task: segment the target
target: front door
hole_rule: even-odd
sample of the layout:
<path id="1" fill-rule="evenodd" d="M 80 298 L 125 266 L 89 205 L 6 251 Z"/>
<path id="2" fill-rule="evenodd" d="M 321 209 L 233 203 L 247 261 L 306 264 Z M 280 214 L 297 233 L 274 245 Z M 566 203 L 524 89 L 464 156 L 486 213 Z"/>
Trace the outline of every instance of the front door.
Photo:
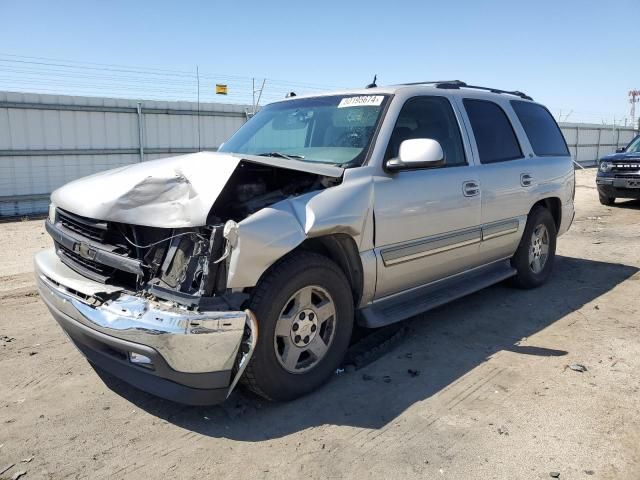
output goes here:
<path id="1" fill-rule="evenodd" d="M 374 211 L 375 217 L 375 248 L 378 265 L 376 298 L 380 298 L 454 274 L 479 265 L 478 255 L 481 236 L 480 218 L 481 194 L 477 170 L 472 161 L 470 148 L 461 135 L 459 115 L 445 96 L 419 96 L 407 100 L 400 113 L 389 143 L 385 159 L 397 157 L 401 141 L 412 138 L 432 138 L 441 144 L 445 157 L 445 165 L 437 168 L 407 170 L 387 174 L 377 178 L 375 185 Z"/>

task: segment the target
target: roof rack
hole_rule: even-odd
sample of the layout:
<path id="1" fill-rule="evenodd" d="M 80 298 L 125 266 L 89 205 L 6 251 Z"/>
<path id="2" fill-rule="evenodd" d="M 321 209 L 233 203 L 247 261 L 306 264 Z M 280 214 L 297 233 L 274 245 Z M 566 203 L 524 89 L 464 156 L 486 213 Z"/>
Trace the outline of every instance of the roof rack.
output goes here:
<path id="1" fill-rule="evenodd" d="M 531 97 L 520 91 L 509 91 L 493 88 L 471 85 L 469 85 L 462 81 L 458 80 L 451 80 L 447 81 L 431 81 L 407 83 L 401 85 L 420 85 L 424 84 L 433 85 L 437 88 L 446 89 L 458 89 L 462 87 L 486 91 L 498 94 L 507 94 L 517 96 L 523 99 L 529 100 L 533 100 Z"/>

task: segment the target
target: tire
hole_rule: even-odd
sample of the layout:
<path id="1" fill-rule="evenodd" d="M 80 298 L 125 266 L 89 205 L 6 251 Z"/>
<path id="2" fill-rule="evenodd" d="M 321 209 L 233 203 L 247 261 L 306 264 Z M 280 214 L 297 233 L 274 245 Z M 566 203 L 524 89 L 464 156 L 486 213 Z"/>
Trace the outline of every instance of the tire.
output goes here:
<path id="1" fill-rule="evenodd" d="M 602 205 L 608 206 L 612 206 L 615 202 L 615 197 L 609 197 L 600 193 L 599 194 L 599 200 Z"/>
<path id="2" fill-rule="evenodd" d="M 536 206 L 530 213 L 519 246 L 511 260 L 511 265 L 516 269 L 517 273 L 512 279 L 512 284 L 518 288 L 529 289 L 538 287 L 546 282 L 551 273 L 555 257 L 557 234 L 555 222 L 549 210 L 541 206 Z"/>
<path id="3" fill-rule="evenodd" d="M 252 293 L 248 306 L 255 314 L 259 324 L 258 343 L 243 377 L 243 384 L 255 393 L 269 400 L 281 401 L 294 399 L 315 390 L 327 381 L 342 362 L 350 341 L 354 317 L 353 299 L 350 286 L 344 274 L 336 264 L 324 256 L 309 252 L 300 252 L 291 255 L 275 266 L 259 283 Z"/>

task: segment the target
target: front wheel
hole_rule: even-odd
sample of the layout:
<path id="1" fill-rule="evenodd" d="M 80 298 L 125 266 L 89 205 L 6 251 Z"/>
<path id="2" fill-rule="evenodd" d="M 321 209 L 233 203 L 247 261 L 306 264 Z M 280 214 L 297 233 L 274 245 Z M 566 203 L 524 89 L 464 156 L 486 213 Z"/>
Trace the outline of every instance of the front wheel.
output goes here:
<path id="1" fill-rule="evenodd" d="M 342 361 L 351 337 L 354 313 L 353 300 L 350 286 L 344 274 L 336 264 L 324 256 L 309 252 L 300 252 L 290 256 L 272 269 L 253 291 L 249 308 L 255 313 L 259 326 L 258 343 L 244 376 L 244 384 L 252 391 L 270 400 L 289 400 L 313 391 L 328 380 Z"/>
<path id="2" fill-rule="evenodd" d="M 513 284 L 518 287 L 528 289 L 537 287 L 545 283 L 551 273 L 555 257 L 557 233 L 554 219 L 548 209 L 538 206 L 531 211 L 519 246 L 511 261 L 512 266 L 516 269 L 517 273 L 513 280 Z"/>
<path id="3" fill-rule="evenodd" d="M 615 197 L 609 197 L 601 193 L 599 193 L 599 200 L 602 205 L 608 206 L 612 206 L 615 202 Z"/>

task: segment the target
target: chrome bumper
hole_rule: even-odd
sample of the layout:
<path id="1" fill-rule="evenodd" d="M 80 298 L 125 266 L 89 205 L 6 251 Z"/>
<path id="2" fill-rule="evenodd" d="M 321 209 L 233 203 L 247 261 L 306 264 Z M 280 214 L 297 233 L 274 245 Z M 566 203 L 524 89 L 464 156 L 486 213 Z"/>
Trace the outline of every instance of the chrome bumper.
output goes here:
<path id="1" fill-rule="evenodd" d="M 119 288 L 94 282 L 81 276 L 63 264 L 52 249 L 37 254 L 34 261 L 37 284 L 42 298 L 56 319 L 80 349 L 92 361 L 86 350 L 115 351 L 120 367 L 126 366 L 179 383 L 190 384 L 189 388 L 227 388 L 238 381 L 231 377 L 246 326 L 251 329 L 256 324 L 250 313 L 241 311 L 201 312 L 190 311 L 129 294 Z M 211 385 L 206 384 L 207 375 L 215 372 L 221 373 Z M 246 365 L 248 359 L 243 357 L 242 366 Z M 98 297 L 110 299 L 99 302 Z"/>

